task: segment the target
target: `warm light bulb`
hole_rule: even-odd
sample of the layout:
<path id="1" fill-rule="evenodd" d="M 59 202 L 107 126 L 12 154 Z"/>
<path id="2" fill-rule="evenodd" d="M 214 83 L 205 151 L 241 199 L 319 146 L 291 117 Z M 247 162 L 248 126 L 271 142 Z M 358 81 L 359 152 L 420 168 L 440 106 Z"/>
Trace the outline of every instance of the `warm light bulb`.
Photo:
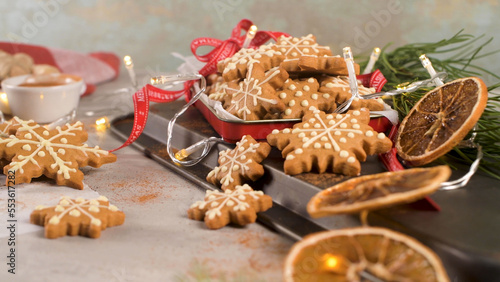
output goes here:
<path id="1" fill-rule="evenodd" d="M 107 117 L 101 117 L 95 121 L 96 129 L 98 131 L 104 131 L 108 128 L 109 124 L 109 121 Z"/>
<path id="2" fill-rule="evenodd" d="M 129 55 L 125 55 L 123 59 L 126 67 L 129 67 L 133 65 L 133 63 L 131 57 Z"/>
<path id="3" fill-rule="evenodd" d="M 338 265 L 338 260 L 335 256 L 331 256 L 326 259 L 325 264 L 327 268 L 332 269 L 336 268 Z"/>

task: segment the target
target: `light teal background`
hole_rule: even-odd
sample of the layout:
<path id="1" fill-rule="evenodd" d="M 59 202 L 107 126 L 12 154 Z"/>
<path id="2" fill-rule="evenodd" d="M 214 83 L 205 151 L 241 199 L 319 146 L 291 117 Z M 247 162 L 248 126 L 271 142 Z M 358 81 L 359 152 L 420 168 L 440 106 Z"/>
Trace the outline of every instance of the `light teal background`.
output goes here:
<path id="1" fill-rule="evenodd" d="M 312 33 L 318 38 L 319 43 L 331 46 L 338 54 L 342 47 L 349 45 L 356 54 L 368 53 L 375 46 L 382 47 L 392 41 L 396 47 L 411 42 L 431 42 L 450 37 L 461 29 L 476 36 L 483 34 L 494 39 L 485 52 L 500 49 L 500 2 L 495 0 L 405 1 L 388 0 L 319 1 L 281 1 L 207 0 L 203 1 L 157 0 L 140 1 L 126 0 L 40 0 L 5 1 L 0 2 L 0 40 L 21 42 L 75 50 L 80 52 L 111 51 L 120 56 L 131 55 L 137 67 L 160 72 L 173 72 L 180 61 L 170 55 L 174 52 L 190 55 L 190 43 L 194 38 L 207 36 L 224 39 L 228 37 L 233 26 L 242 18 L 249 18 L 262 29 L 284 31 L 296 36 Z M 480 65 L 500 75 L 500 53 L 480 61 Z M 495 81 L 490 77 L 484 77 L 489 85 Z"/>

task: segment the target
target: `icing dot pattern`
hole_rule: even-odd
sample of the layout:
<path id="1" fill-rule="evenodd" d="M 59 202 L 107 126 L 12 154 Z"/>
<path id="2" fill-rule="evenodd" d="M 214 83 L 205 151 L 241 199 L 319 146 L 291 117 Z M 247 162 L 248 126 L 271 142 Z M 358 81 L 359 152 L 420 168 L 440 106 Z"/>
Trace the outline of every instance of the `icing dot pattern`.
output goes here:
<path id="1" fill-rule="evenodd" d="M 285 159 L 284 164 L 284 170 L 286 174 L 293 175 L 311 171 L 325 172 L 328 170 L 334 173 L 339 173 L 347 175 L 358 175 L 361 169 L 359 161 L 365 161 L 367 156 L 386 152 L 390 150 L 392 143 L 383 133 L 373 134 L 373 130 L 368 124 L 370 119 L 368 109 L 358 110 L 359 114 L 354 118 L 353 111 L 349 111 L 345 114 L 338 114 L 333 117 L 321 111 L 315 111 L 304 116 L 301 123 L 295 124 L 290 134 L 282 131 L 272 133 L 267 137 L 268 143 L 282 151 L 282 155 Z"/>
<path id="2" fill-rule="evenodd" d="M 16 126 L 17 130 L 15 134 L 7 137 L 0 137 L 0 151 L 5 156 L 14 156 L 7 159 L 12 161 L 4 169 L 16 172 L 16 183 L 24 183 L 29 179 L 38 177 L 44 174 L 47 176 L 55 179 L 58 185 L 64 185 L 79 189 L 83 189 L 83 174 L 78 168 L 88 165 L 98 167 L 102 164 L 112 162 L 116 160 L 116 156 L 96 146 L 92 148 L 82 142 L 86 140 L 87 135 L 83 128 L 83 124 L 79 121 L 72 124 L 67 124 L 62 127 L 58 127 L 50 131 L 32 121 L 25 121 L 21 120 L 16 117 L 12 123 Z"/>

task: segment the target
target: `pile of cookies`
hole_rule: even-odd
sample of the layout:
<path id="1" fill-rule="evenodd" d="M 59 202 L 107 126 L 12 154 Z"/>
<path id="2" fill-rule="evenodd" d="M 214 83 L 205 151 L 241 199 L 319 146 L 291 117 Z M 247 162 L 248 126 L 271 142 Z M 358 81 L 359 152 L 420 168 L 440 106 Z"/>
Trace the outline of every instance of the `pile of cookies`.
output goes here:
<path id="1" fill-rule="evenodd" d="M 37 75 L 53 73 L 59 73 L 59 69 L 53 66 L 45 64 L 35 64 L 33 58 L 27 54 L 21 52 L 14 54 L 10 54 L 0 49 L 0 81 L 7 78 L 20 75 L 33 74 Z"/>
<path id="2" fill-rule="evenodd" d="M 279 37 L 276 42 L 261 46 L 257 49 L 241 49 L 231 57 L 218 62 L 218 74 L 214 74 L 208 77 L 207 93 L 210 99 L 216 100 L 221 102 L 225 110 L 243 120 L 281 119 L 291 119 L 302 118 L 313 107 L 330 114 L 342 103 L 351 97 L 351 92 L 349 87 L 347 66 L 343 57 L 333 55 L 329 47 L 319 45 L 312 34 L 302 37 Z M 357 99 L 352 104 L 350 109 L 357 109 L 365 107 L 371 110 L 384 110 L 382 99 L 361 100 Z M 358 85 L 360 95 L 374 93 L 375 89 Z M 359 73 L 359 65 L 355 64 L 356 72 Z"/>
<path id="3" fill-rule="evenodd" d="M 207 176 L 207 181 L 221 188 L 224 192 L 208 191 L 204 200 L 194 203 L 188 211 L 189 219 L 203 220 L 210 229 L 218 229 L 230 223 L 244 225 L 255 221 L 257 212 L 264 211 L 272 206 L 272 199 L 259 191 L 254 191 L 246 182 L 256 180 L 264 174 L 264 169 L 261 163 L 271 151 L 270 144 L 283 152 L 285 174 L 292 175 L 308 172 L 330 172 L 352 176 L 360 175 L 361 162 L 365 161 L 367 156 L 387 152 L 392 148 L 392 141 L 382 133 L 378 133 L 369 126 L 370 111 L 385 109 L 381 99 L 355 99 L 346 113 L 333 113 L 337 106 L 351 97 L 347 66 L 344 58 L 332 55 L 330 47 L 318 45 L 314 36 L 309 35 L 301 38 L 280 36 L 275 44 L 262 45 L 257 49 L 242 49 L 233 56 L 218 63 L 218 73 L 208 77 L 207 93 L 211 99 L 219 101 L 228 112 L 244 120 L 281 119 L 301 119 L 302 121 L 289 128 L 274 131 L 267 136 L 267 142 L 258 142 L 248 135 L 243 136 L 234 149 L 230 149 L 220 152 L 217 166 Z M 366 88 L 358 82 L 358 89 L 361 95 L 375 93 L 375 88 Z M 356 72 L 359 73 L 359 65 L 355 65 Z"/>

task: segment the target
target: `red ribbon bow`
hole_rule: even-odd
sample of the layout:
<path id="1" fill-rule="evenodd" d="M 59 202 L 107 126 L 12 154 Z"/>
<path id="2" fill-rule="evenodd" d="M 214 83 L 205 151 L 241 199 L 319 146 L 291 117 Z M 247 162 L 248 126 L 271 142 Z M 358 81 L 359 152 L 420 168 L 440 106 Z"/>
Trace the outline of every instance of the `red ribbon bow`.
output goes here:
<path id="1" fill-rule="evenodd" d="M 243 19 L 233 28 L 230 39 L 222 40 L 206 37 L 194 39 L 191 44 L 191 51 L 198 60 L 202 62 L 206 62 L 206 64 L 199 72 L 200 75 L 206 76 L 217 72 L 217 63 L 222 60 L 231 56 L 241 49 L 246 38 L 246 34 L 253 24 L 249 19 Z M 183 95 L 186 95 L 186 100 L 190 99 L 190 91 L 195 81 L 186 81 L 182 90 L 174 91 L 170 91 L 161 89 L 148 84 L 138 91 L 133 95 L 134 111 L 134 121 L 132 131 L 126 142 L 119 147 L 110 151 L 113 152 L 125 147 L 136 141 L 143 131 L 147 121 L 150 101 L 155 102 L 162 103 L 175 101 Z M 257 31 L 254 37 L 250 43 L 249 48 L 256 48 L 271 39 L 276 40 L 280 35 L 289 35 L 281 32 L 261 31 Z M 197 49 L 202 46 L 211 46 L 215 48 L 208 53 L 203 55 L 197 55 Z"/>

